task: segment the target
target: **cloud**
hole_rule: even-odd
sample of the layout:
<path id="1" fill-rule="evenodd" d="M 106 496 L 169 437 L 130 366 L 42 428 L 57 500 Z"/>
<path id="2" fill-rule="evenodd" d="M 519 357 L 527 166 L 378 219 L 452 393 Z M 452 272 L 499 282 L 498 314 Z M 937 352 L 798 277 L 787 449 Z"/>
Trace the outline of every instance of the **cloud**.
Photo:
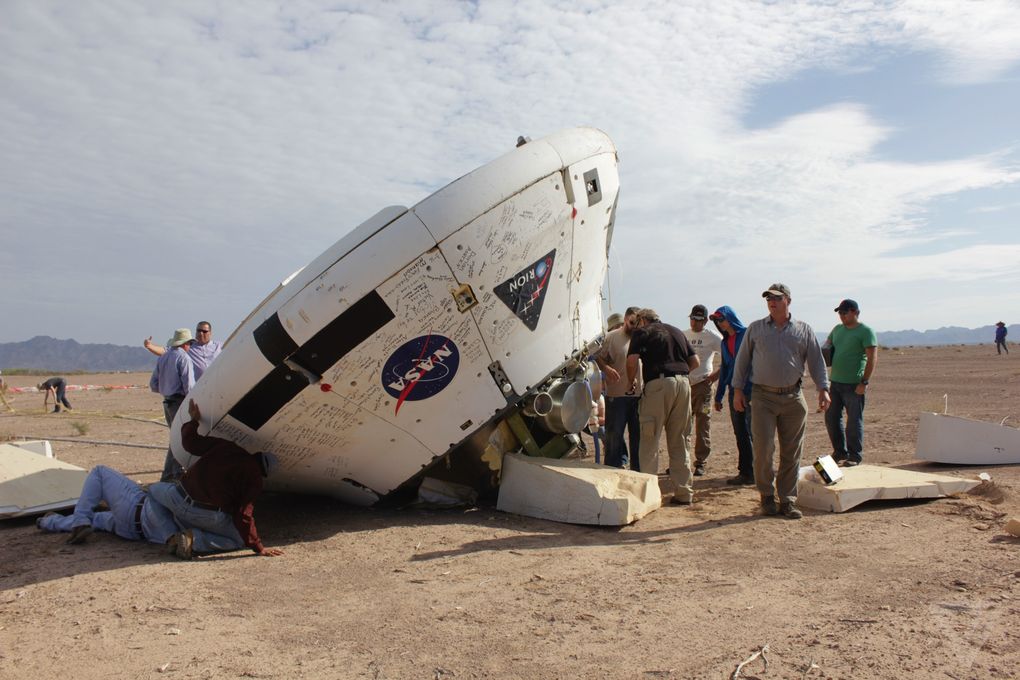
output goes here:
<path id="1" fill-rule="evenodd" d="M 871 262 L 896 261 L 895 271 L 924 276 L 932 271 L 921 257 L 903 256 L 903 248 L 937 238 L 925 230 L 932 200 L 970 190 L 1016 184 L 1015 139 L 996 142 L 1000 151 L 924 164 L 883 157 L 876 149 L 899 130 L 875 116 L 867 102 L 840 102 L 799 112 L 766 129 L 747 129 L 742 122 L 759 88 L 789 80 L 805 69 L 879 69 L 890 53 L 922 52 L 937 60 L 946 86 L 1002 77 L 1020 58 L 1020 9 L 1010 3 L 651 3 L 446 2 L 425 4 L 360 2 L 215 5 L 195 2 L 152 5 L 113 1 L 102 3 L 9 2 L 0 31 L 0 151 L 0 227 L 6 238 L 0 261 L 13 276 L 2 340 L 24 339 L 25 329 L 45 327 L 60 337 L 125 342 L 210 317 L 222 328 L 236 324 L 277 282 L 386 204 L 412 204 L 453 179 L 509 150 L 519 133 L 537 137 L 571 125 L 590 124 L 606 129 L 619 146 L 623 187 L 614 251 L 613 290 L 671 311 L 691 303 L 666 292 L 659 277 L 685 277 L 674 285 L 717 286 L 720 267 L 739 273 L 740 283 L 717 293 L 735 296 L 786 270 L 808 282 L 825 278 L 833 251 Z M 889 266 L 867 265 L 876 282 L 895 279 Z M 649 241 L 667 246 L 648 253 Z"/>

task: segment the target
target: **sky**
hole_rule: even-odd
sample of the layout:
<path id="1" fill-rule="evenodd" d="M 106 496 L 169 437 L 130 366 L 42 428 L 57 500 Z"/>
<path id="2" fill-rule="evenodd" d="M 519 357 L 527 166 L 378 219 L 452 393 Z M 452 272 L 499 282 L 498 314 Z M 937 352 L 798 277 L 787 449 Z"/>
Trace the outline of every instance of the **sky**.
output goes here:
<path id="1" fill-rule="evenodd" d="M 823 332 L 838 321 L 832 310 L 846 296 L 861 303 L 861 319 L 878 331 L 982 326 L 1020 319 L 1020 5 L 1012 0 L 791 2 L 746 0 L 518 2 L 202 2 L 4 0 L 0 35 L 0 342 L 17 342 L 39 335 L 129 346 L 208 319 L 221 341 L 281 281 L 386 205 L 413 205 L 456 178 L 510 151 L 519 134 L 536 138 L 586 124 L 605 130 L 619 149 L 621 191 L 607 283 L 608 311 L 650 305 L 668 322 L 685 328 L 692 304 L 731 305 L 746 322 L 767 313 L 759 294 L 775 281 L 791 286 L 793 314 Z"/>

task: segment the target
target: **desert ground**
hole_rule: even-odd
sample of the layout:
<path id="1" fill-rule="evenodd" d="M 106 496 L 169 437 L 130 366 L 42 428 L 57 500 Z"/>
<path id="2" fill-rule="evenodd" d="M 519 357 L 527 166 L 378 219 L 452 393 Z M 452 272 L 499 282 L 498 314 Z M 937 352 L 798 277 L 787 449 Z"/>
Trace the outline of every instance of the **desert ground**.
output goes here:
<path id="1" fill-rule="evenodd" d="M 238 552 L 180 562 L 157 547 L 96 533 L 84 545 L 66 546 L 65 535 L 39 533 L 31 518 L 0 521 L 0 678 L 369 678 L 465 680 L 471 678 L 730 678 L 740 663 L 767 645 L 767 652 L 741 669 L 741 678 L 1011 678 L 1020 676 L 1020 543 L 1003 531 L 1006 520 L 1020 515 L 1020 466 L 980 467 L 935 466 L 913 458 L 919 412 L 947 408 L 957 415 L 1020 425 L 1020 348 L 1000 358 L 990 346 L 882 349 L 866 407 L 866 462 L 968 477 L 987 471 L 994 481 L 960 497 L 923 501 L 873 502 L 839 515 L 808 510 L 801 521 L 760 517 L 754 488 L 726 486 L 737 465 L 729 418 L 713 417 L 713 451 L 706 476 L 697 478 L 694 506 L 666 506 L 626 528 L 567 525 L 505 514 L 491 507 L 445 510 L 355 508 L 327 498 L 265 494 L 255 512 L 263 541 L 286 552 L 276 559 Z M 165 452 L 123 444 L 166 445 L 160 399 L 143 388 L 69 392 L 73 413 L 44 414 L 41 394 L 14 395 L 15 414 L 0 415 L 0 438 L 52 438 L 56 457 L 86 468 L 103 462 L 144 483 L 157 480 Z M 147 374 L 99 374 L 69 377 L 70 384 L 147 385 Z M 821 414 L 809 416 L 805 462 L 829 451 Z M 40 377 L 12 376 L 13 386 L 33 385 Z"/>

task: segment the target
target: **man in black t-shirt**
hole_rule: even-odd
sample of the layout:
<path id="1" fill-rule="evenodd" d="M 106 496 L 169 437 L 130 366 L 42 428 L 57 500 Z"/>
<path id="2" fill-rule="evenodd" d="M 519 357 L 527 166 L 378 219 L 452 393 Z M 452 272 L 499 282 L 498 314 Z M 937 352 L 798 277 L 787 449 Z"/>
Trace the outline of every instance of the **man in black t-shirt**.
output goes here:
<path id="1" fill-rule="evenodd" d="M 628 385 L 637 377 L 639 358 L 645 385 L 639 404 L 641 437 L 639 451 L 641 471 L 653 474 L 658 474 L 658 446 L 661 433 L 665 428 L 670 465 L 670 475 L 676 487 L 672 502 L 689 506 L 693 501 L 693 479 L 690 456 L 685 435 L 691 416 L 689 373 L 700 365 L 699 360 L 683 332 L 678 328 L 661 322 L 656 312 L 648 308 L 637 311 L 638 327 L 632 335 L 627 358 Z"/>

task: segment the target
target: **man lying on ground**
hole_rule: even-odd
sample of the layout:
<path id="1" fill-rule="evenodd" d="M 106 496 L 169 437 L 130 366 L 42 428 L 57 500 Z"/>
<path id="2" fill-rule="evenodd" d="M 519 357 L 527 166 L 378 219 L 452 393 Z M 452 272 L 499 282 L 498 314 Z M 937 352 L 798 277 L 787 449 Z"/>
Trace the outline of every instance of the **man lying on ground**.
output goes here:
<path id="1" fill-rule="evenodd" d="M 95 530 L 110 532 L 129 540 L 143 540 L 154 543 L 167 543 L 179 530 L 169 510 L 151 499 L 141 486 L 122 474 L 106 466 L 101 465 L 93 468 L 87 476 L 73 514 L 66 516 L 51 512 L 37 520 L 37 528 L 47 532 L 71 532 L 67 542 L 71 544 L 81 544 Z M 110 509 L 103 511 L 95 510 L 104 501 Z"/>
<path id="2" fill-rule="evenodd" d="M 174 537 L 175 554 L 184 559 L 192 558 L 192 554 L 236 550 L 246 546 L 261 556 L 280 556 L 283 550 L 264 547 L 258 535 L 253 515 L 255 501 L 263 489 L 263 478 L 269 475 L 276 466 L 276 457 L 268 453 L 251 454 L 233 442 L 222 438 L 198 435 L 198 426 L 201 415 L 198 405 L 190 399 L 187 408 L 192 419 L 181 426 L 182 443 L 185 450 L 198 458 L 177 482 L 160 482 L 152 485 L 148 491 L 158 502 L 170 509 L 183 530 Z"/>

